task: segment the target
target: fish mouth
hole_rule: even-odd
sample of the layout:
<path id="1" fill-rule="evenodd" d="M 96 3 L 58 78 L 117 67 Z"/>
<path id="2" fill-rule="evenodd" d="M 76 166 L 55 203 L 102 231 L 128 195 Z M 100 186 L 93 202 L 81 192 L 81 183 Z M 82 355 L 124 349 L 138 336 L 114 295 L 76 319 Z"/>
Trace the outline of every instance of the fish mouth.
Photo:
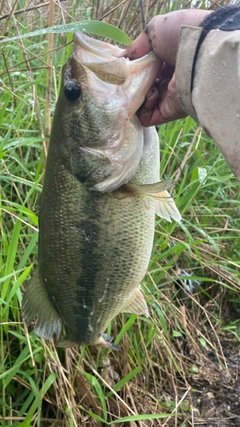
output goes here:
<path id="1" fill-rule="evenodd" d="M 101 80 L 107 83 L 119 85 L 122 85 L 128 76 L 128 72 L 125 58 L 118 58 L 114 56 L 114 52 L 116 52 L 116 56 L 119 48 L 117 46 L 113 47 L 112 52 L 107 52 L 104 46 L 108 46 L 108 44 L 95 39 L 91 38 L 87 36 L 82 33 L 75 33 L 73 39 L 74 43 L 72 56 L 76 61 L 77 63 L 90 70 Z"/>
<path id="2" fill-rule="evenodd" d="M 124 50 L 114 45 L 89 37 L 82 33 L 75 33 L 73 40 L 74 44 L 73 47 L 72 60 L 75 61 L 78 68 L 78 73 L 80 68 L 88 74 L 92 72 L 101 81 L 110 85 L 121 86 L 128 99 L 128 111 L 129 117 L 133 117 L 144 102 L 145 96 L 154 84 L 159 74 L 162 64 L 162 62 L 153 51 L 141 58 L 131 61 L 127 58 L 121 56 Z"/>
<path id="3" fill-rule="evenodd" d="M 82 65 L 92 71 L 103 81 L 121 86 L 130 76 L 134 76 L 138 80 L 146 80 L 147 76 L 148 83 L 144 82 L 143 88 L 141 88 L 145 96 L 154 83 L 158 76 L 159 72 L 159 68 L 161 68 L 162 62 L 153 51 L 141 58 L 131 61 L 127 58 L 121 56 L 124 50 L 115 45 L 111 44 L 89 37 L 82 33 L 78 32 L 74 34 L 73 40 L 74 44 L 73 49 L 73 58 Z M 145 92 L 145 86 L 149 89 Z"/>

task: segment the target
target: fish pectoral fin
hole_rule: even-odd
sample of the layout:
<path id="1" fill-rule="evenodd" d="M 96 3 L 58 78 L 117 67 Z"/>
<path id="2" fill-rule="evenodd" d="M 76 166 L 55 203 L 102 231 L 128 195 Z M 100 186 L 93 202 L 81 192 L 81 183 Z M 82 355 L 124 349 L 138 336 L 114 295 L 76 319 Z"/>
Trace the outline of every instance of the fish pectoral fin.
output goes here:
<path id="1" fill-rule="evenodd" d="M 28 327 L 35 317 L 36 321 L 34 329 L 37 335 L 46 339 L 52 339 L 55 333 L 57 338 L 59 338 L 61 332 L 62 324 L 61 320 L 56 310 L 50 301 L 40 275 L 40 272 L 38 266 L 34 272 L 34 273 L 32 278 L 27 285 L 27 288 L 25 292 L 23 297 L 22 308 L 22 316 Z"/>
<path id="2" fill-rule="evenodd" d="M 168 221 L 168 222 L 172 222 L 171 219 L 172 217 L 176 222 L 180 222 L 182 218 L 180 213 L 174 201 L 168 192 L 169 191 L 165 191 L 163 192 L 159 192 L 155 197 L 155 211 L 158 216 Z"/>
<path id="3" fill-rule="evenodd" d="M 167 190 L 167 189 L 173 185 L 173 180 L 164 180 L 166 181 L 161 181 L 157 183 L 152 184 L 140 185 L 130 184 L 128 183 L 125 187 L 136 194 L 141 194 L 154 199 L 155 201 L 155 206 L 156 214 L 160 217 L 170 222 L 172 217 L 176 222 L 181 222 L 181 215 L 174 201 Z"/>
<path id="4" fill-rule="evenodd" d="M 133 296 L 132 296 L 130 300 L 127 304 L 123 309 L 122 311 L 126 313 L 131 313 L 140 315 L 144 315 L 149 318 L 149 313 L 147 305 L 144 296 L 143 292 L 141 289 L 140 284 L 136 289 Z"/>
<path id="5" fill-rule="evenodd" d="M 129 190 L 131 190 L 137 194 L 152 197 L 154 197 L 154 195 L 164 191 L 173 186 L 173 181 L 171 180 L 164 180 L 159 182 L 151 184 L 135 184 L 127 183 L 126 186 Z"/>

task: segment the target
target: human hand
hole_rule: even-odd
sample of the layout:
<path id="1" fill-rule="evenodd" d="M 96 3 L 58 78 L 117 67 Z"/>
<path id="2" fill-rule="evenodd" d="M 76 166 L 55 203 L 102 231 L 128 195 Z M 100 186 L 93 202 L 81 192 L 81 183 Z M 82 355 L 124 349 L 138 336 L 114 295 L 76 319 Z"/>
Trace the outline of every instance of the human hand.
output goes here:
<path id="1" fill-rule="evenodd" d="M 139 58 L 153 50 L 163 62 L 162 68 L 159 71 L 159 77 L 153 87 L 148 93 L 144 103 L 137 114 L 141 122 L 145 126 L 149 126 L 161 124 L 184 117 L 187 115 L 180 104 L 177 95 L 175 69 L 179 36 L 182 25 L 198 26 L 205 16 L 212 12 L 210 11 L 189 9 L 172 12 L 164 15 L 158 15 L 151 19 L 144 31 L 140 35 L 122 54 L 131 60 Z"/>

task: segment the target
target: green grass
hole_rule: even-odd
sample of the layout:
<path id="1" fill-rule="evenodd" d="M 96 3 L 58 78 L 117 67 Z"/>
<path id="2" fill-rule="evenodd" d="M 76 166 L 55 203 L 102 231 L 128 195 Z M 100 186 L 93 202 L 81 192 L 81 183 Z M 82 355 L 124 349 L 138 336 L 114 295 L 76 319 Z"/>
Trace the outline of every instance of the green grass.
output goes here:
<path id="1" fill-rule="evenodd" d="M 59 86 L 61 68 L 71 53 L 71 35 L 62 32 L 53 36 L 53 65 L 51 81 L 51 100 L 46 98 L 48 58 L 48 40 L 45 34 L 0 44 L 0 223 L 0 425 L 18 427 L 127 425 L 131 427 L 140 426 L 191 426 L 194 421 L 207 420 L 207 409 L 204 413 L 204 394 L 217 392 L 213 385 L 223 392 L 225 400 L 230 399 L 229 393 L 233 394 L 238 372 L 232 368 L 232 357 L 238 352 L 240 337 L 239 307 L 240 295 L 239 253 L 240 239 L 240 207 L 239 184 L 233 176 L 213 141 L 208 138 L 191 118 L 162 126 L 159 130 L 162 178 L 172 178 L 177 181 L 173 194 L 183 217 L 182 223 L 170 223 L 157 219 L 154 247 L 148 273 L 142 283 L 151 313 L 150 319 L 140 318 L 135 315 L 120 315 L 109 326 L 109 333 L 120 346 L 120 351 L 115 353 L 102 349 L 83 347 L 64 350 L 55 348 L 54 343 L 39 339 L 32 330 L 24 328 L 20 310 L 23 291 L 37 257 L 38 206 L 44 171 L 44 148 L 48 140 L 47 123 L 53 114 Z M 67 12 L 76 19 L 99 19 L 107 14 L 105 21 L 117 25 L 133 39 L 142 28 L 138 2 L 127 2 L 115 8 L 118 2 L 95 2 L 90 5 L 85 2 L 75 2 Z M 55 5 L 53 23 L 49 19 L 49 10 L 47 6 L 0 20 L 1 34 L 10 38 L 49 26 L 68 23 L 73 21 Z M 178 263 L 202 283 L 196 295 L 181 295 L 175 285 L 176 276 L 172 266 Z M 164 9 L 159 2 L 151 1 L 149 6 L 147 18 L 161 12 L 182 7 L 180 3 L 167 3 Z M 17 3 L 17 9 L 29 8 L 29 3 L 24 0 Z M 4 1 L 1 14 L 9 14 L 11 10 Z M 229 416 L 222 409 L 219 398 L 219 415 Z M 239 405 L 234 410 L 239 414 Z"/>

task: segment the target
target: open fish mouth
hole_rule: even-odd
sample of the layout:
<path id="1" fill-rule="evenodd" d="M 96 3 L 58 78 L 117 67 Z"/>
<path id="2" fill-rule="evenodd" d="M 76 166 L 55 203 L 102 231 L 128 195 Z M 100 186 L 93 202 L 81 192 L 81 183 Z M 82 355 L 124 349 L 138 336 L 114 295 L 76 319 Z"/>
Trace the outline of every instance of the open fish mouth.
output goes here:
<path id="1" fill-rule="evenodd" d="M 73 38 L 74 42 L 73 55 L 76 60 L 85 66 L 96 74 L 98 78 L 105 82 L 119 85 L 123 83 L 128 76 L 128 72 L 125 58 L 117 58 L 117 56 L 121 50 L 120 48 L 112 46 L 113 49 L 109 49 L 109 54 L 103 46 L 104 43 L 86 36 L 82 33 L 75 33 Z M 104 45 L 108 45 L 107 43 Z"/>
<path id="2" fill-rule="evenodd" d="M 130 118 L 135 114 L 142 104 L 147 93 L 156 80 L 162 61 L 157 57 L 153 51 L 138 60 L 131 61 L 127 58 L 119 56 L 124 50 L 115 45 L 111 45 L 107 43 L 89 37 L 82 33 L 74 33 L 74 42 L 73 53 L 72 57 L 80 64 L 91 71 L 101 80 L 107 83 L 118 85 L 122 85 L 127 94 L 128 100 L 128 114 Z"/>

